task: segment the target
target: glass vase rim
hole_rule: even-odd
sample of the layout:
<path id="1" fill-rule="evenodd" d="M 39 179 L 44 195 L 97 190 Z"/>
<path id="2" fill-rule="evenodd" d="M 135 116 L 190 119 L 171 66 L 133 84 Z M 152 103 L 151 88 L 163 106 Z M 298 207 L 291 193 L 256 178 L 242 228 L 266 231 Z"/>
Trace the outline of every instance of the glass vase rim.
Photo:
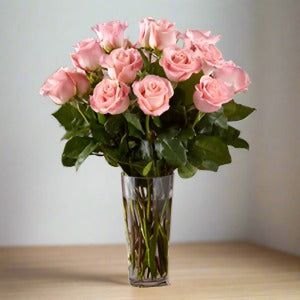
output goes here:
<path id="1" fill-rule="evenodd" d="M 126 172 L 121 172 L 121 177 L 126 177 L 134 179 L 134 178 L 139 179 L 146 179 L 144 180 L 151 179 L 157 179 L 161 178 L 174 177 L 174 172 L 170 173 L 172 174 L 161 176 L 145 176 L 147 177 L 141 176 L 131 176 L 125 173 Z"/>

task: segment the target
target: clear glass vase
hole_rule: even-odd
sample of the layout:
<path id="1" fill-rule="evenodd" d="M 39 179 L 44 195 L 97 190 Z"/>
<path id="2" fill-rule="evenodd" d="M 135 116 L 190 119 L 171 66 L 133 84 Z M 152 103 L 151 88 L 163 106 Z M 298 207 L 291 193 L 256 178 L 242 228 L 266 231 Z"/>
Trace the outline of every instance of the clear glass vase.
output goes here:
<path id="1" fill-rule="evenodd" d="M 173 174 L 168 176 L 151 178 L 137 177 L 132 177 L 122 174 L 122 186 L 127 242 L 129 270 L 129 283 L 134 286 L 143 287 L 163 286 L 168 284 L 168 243 L 170 234 L 171 212 L 173 185 Z"/>

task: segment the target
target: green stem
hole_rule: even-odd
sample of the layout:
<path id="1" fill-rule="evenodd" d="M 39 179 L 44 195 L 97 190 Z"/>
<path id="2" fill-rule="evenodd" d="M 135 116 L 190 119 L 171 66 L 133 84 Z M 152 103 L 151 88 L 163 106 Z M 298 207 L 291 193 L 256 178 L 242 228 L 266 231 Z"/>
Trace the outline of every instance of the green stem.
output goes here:
<path id="1" fill-rule="evenodd" d="M 169 204 L 169 201 L 171 200 L 166 200 L 164 204 L 160 214 L 161 214 L 159 222 L 161 222 L 159 223 L 163 222 L 163 218 L 166 211 L 166 209 Z"/>
<path id="2" fill-rule="evenodd" d="M 144 209 L 143 208 L 142 215 L 139 208 L 137 204 L 137 209 L 140 226 L 140 229 L 145 243 L 146 251 L 146 258 L 147 256 L 148 265 L 150 265 L 150 261 L 151 259 L 150 255 L 149 240 L 149 234 L 147 226 L 146 213 Z"/>
<path id="3" fill-rule="evenodd" d="M 156 169 L 156 165 L 155 152 L 154 146 L 152 142 L 152 140 L 150 128 L 150 116 L 148 115 L 146 115 L 145 124 L 146 132 L 146 136 L 147 140 L 151 146 L 152 150 L 152 155 L 153 165 L 154 175 L 157 175 Z"/>
<path id="4" fill-rule="evenodd" d="M 192 126 L 193 130 L 194 128 L 199 121 L 204 117 L 205 113 L 204 113 L 200 111 L 197 113 L 197 115 Z"/>
<path id="5" fill-rule="evenodd" d="M 88 120 L 87 119 L 81 110 L 78 102 L 77 101 L 75 102 L 76 104 L 75 103 L 76 108 L 81 115 L 85 121 L 85 122 L 89 124 Z"/>
<path id="6" fill-rule="evenodd" d="M 150 179 L 147 179 L 147 209 L 146 216 L 147 214 L 147 219 L 150 223 L 150 216 L 151 200 L 151 192 L 150 183 Z"/>
<path id="7" fill-rule="evenodd" d="M 146 115 L 145 125 L 146 129 L 146 136 L 148 141 L 150 142 L 151 137 L 150 126 L 150 116 L 148 115 Z"/>
<path id="8" fill-rule="evenodd" d="M 151 182 L 150 179 L 147 183 L 147 195 L 144 187 L 136 189 L 137 197 L 128 202 L 125 198 L 123 199 L 125 208 L 125 220 L 127 227 L 128 225 L 127 231 L 129 242 L 129 259 L 131 266 L 131 272 L 140 280 L 145 280 L 150 278 L 154 279 L 166 276 L 168 272 L 168 249 L 169 229 L 170 223 L 169 216 L 171 205 L 171 199 L 167 199 L 162 208 L 159 208 L 151 202 Z"/>

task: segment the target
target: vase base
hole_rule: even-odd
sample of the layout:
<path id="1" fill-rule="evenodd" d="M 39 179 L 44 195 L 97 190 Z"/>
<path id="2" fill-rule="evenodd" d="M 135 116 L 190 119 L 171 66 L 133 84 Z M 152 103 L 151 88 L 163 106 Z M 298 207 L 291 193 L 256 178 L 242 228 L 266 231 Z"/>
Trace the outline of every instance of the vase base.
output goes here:
<path id="1" fill-rule="evenodd" d="M 129 281 L 130 285 L 136 287 L 142 287 L 140 288 L 147 287 L 157 287 L 169 285 L 168 279 L 167 278 L 153 279 L 144 280 L 134 279 L 130 278 Z"/>

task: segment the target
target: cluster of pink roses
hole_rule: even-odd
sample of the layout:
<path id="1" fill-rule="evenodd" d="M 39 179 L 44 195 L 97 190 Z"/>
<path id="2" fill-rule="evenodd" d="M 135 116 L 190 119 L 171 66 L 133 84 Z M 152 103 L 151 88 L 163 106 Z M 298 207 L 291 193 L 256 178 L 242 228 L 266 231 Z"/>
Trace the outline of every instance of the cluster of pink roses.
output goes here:
<path id="1" fill-rule="evenodd" d="M 85 39 L 76 45 L 75 52 L 70 55 L 74 69 L 61 68 L 47 79 L 41 89 L 41 94 L 50 96 L 53 101 L 58 104 L 64 104 L 75 96 L 86 96 L 90 95 L 89 100 L 91 106 L 94 111 L 104 114 L 120 114 L 127 110 L 130 104 L 129 93 L 133 93 L 141 110 L 148 115 L 158 116 L 169 109 L 169 103 L 178 82 L 186 81 L 195 73 L 204 72 L 195 88 L 193 99 L 195 107 L 199 110 L 207 113 L 216 111 L 225 103 L 231 100 L 236 93 L 246 90 L 250 82 L 248 74 L 231 61 L 225 61 L 220 51 L 215 45 L 221 37 L 212 35 L 210 31 L 188 30 L 183 34 L 176 30 L 175 25 L 165 20 L 155 20 L 151 18 L 146 18 L 140 22 L 140 34 L 138 42 L 134 45 L 124 37 L 124 32 L 127 27 L 126 23 L 114 21 L 97 25 L 92 28 L 97 35 L 98 39 Z M 166 78 L 151 74 L 144 76 L 137 76 L 143 73 L 143 60 L 140 51 L 153 62 L 153 60 L 158 60 L 166 75 Z M 104 73 L 104 78 L 91 90 L 87 74 L 100 70 Z M 179 47 L 177 43 L 179 39 L 183 40 L 183 47 Z M 154 54 L 151 59 L 149 53 Z"/>

